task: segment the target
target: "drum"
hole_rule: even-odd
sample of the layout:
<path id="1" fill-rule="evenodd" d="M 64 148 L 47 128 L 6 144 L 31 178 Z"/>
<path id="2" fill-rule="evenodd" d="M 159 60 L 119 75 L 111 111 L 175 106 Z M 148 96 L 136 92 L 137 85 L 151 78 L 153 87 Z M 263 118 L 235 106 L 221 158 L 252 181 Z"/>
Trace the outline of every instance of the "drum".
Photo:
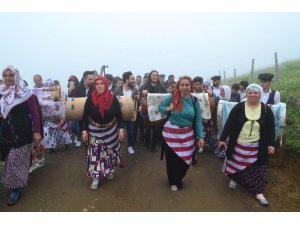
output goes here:
<path id="1" fill-rule="evenodd" d="M 137 118 L 134 118 L 134 105 L 135 105 L 133 100 L 132 99 L 132 98 L 125 96 L 115 96 L 118 98 L 120 105 L 124 121 L 133 121 Z"/>
<path id="2" fill-rule="evenodd" d="M 86 97 L 77 98 L 73 98 L 73 97 L 71 98 L 67 98 L 67 100 L 65 106 L 65 119 L 68 120 L 81 120 L 84 108 L 85 100 L 86 102 Z"/>

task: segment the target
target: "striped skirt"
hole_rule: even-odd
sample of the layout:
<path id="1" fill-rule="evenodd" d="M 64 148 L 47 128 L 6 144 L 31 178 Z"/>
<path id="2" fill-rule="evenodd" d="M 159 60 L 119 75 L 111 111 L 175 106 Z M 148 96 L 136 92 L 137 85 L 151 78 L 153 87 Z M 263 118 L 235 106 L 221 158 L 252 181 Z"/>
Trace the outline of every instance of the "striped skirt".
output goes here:
<path id="1" fill-rule="evenodd" d="M 114 173 L 114 166 L 122 167 L 120 152 L 119 131 L 118 127 L 116 122 L 110 127 L 104 127 L 102 128 L 96 127 L 90 124 L 89 127 L 89 143 L 87 153 L 87 176 L 94 177 L 105 177 L 109 174 Z"/>
<path id="2" fill-rule="evenodd" d="M 195 141 L 194 132 L 192 126 L 186 127 L 181 128 L 181 127 L 171 124 L 170 121 L 167 121 L 163 129 L 163 130 L 162 134 L 167 145 L 184 161 L 189 165 L 192 163 L 192 157 L 193 153 L 195 150 Z"/>
<path id="3" fill-rule="evenodd" d="M 259 194 L 264 192 L 266 181 L 266 165 L 258 165 L 256 164 L 258 153 L 258 142 L 253 143 L 237 143 L 235 147 L 235 151 L 233 154 L 233 160 L 224 160 L 224 171 L 225 175 L 227 175 L 237 183 L 242 186 L 248 191 L 252 193 Z"/>

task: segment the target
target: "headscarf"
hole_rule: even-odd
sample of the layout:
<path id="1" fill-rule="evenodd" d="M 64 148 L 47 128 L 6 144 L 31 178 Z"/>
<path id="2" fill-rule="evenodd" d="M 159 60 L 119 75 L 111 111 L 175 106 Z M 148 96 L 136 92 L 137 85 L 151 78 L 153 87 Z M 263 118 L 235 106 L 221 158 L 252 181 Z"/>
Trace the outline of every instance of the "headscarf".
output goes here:
<path id="1" fill-rule="evenodd" d="M 182 100 L 181 93 L 179 89 L 180 83 L 183 79 L 185 79 L 189 80 L 189 81 L 191 85 L 191 89 L 193 85 L 192 79 L 188 76 L 184 75 L 186 76 L 181 76 L 177 83 L 176 82 L 176 87 L 175 91 L 173 95 L 173 99 L 172 102 L 174 105 L 174 109 L 179 112 L 182 112 Z"/>
<path id="2" fill-rule="evenodd" d="M 220 99 L 226 101 L 230 101 L 231 97 L 231 89 L 228 85 L 224 85 L 219 88 L 222 88 L 224 89 L 225 96 L 224 97 L 220 95 Z"/>
<path id="3" fill-rule="evenodd" d="M 247 92 L 250 91 L 255 91 L 259 92 L 260 96 L 260 100 L 262 98 L 263 92 L 263 88 L 259 85 L 255 83 L 253 83 L 249 85 L 248 86 L 246 89 L 246 95 L 247 97 Z"/>
<path id="4" fill-rule="evenodd" d="M 2 95 L 0 102 L 1 113 L 4 119 L 6 119 L 9 113 L 13 107 L 24 102 L 30 98 L 32 94 L 32 93 L 26 85 L 20 76 L 19 71 L 16 69 L 11 65 L 10 65 L 3 69 L 2 73 L 2 77 L 4 76 L 3 75 L 6 70 L 10 70 L 14 76 L 14 84 L 12 85 L 6 85 L 4 82 L 0 87 L 0 95 Z"/>
<path id="5" fill-rule="evenodd" d="M 94 89 L 92 93 L 92 98 L 93 104 L 99 108 L 100 115 L 104 118 L 104 111 L 108 110 L 110 107 L 112 103 L 112 99 L 113 97 L 112 93 L 108 90 L 108 81 L 105 77 L 101 77 L 99 76 L 95 79 L 94 84 Z M 96 88 L 96 84 L 97 80 L 102 80 L 105 86 L 104 92 L 101 94 L 97 92 Z"/>
<path id="6" fill-rule="evenodd" d="M 44 83 L 44 87 L 51 87 L 55 86 L 55 84 L 53 80 L 51 79 L 47 79 Z"/>

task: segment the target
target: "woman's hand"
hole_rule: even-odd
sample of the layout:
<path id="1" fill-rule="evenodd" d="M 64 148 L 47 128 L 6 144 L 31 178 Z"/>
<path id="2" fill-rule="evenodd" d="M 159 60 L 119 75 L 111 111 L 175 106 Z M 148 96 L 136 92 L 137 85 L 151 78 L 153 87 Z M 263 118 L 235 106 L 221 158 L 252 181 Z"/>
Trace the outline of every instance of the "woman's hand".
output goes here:
<path id="1" fill-rule="evenodd" d="M 275 152 L 275 148 L 272 146 L 268 146 L 268 153 L 270 154 L 274 154 Z"/>
<path id="2" fill-rule="evenodd" d="M 119 131 L 119 141 L 122 142 L 124 141 L 125 137 L 125 131 L 122 127 Z"/>
<path id="3" fill-rule="evenodd" d="M 40 133 L 33 133 L 33 139 L 36 144 L 39 144 L 41 141 L 42 140 L 41 135 Z"/>
<path id="4" fill-rule="evenodd" d="M 174 110 L 174 104 L 172 102 L 167 109 L 168 112 L 169 110 L 169 112 Z"/>
<path id="5" fill-rule="evenodd" d="M 227 150 L 227 143 L 222 141 L 219 141 L 218 147 L 221 148 L 223 145 Z"/>
<path id="6" fill-rule="evenodd" d="M 88 133 L 87 132 L 83 132 L 82 135 L 82 140 L 87 143 L 88 141 Z"/>
<path id="7" fill-rule="evenodd" d="M 204 138 L 201 138 L 199 139 L 197 145 L 198 143 L 199 148 L 203 148 L 205 144 Z"/>

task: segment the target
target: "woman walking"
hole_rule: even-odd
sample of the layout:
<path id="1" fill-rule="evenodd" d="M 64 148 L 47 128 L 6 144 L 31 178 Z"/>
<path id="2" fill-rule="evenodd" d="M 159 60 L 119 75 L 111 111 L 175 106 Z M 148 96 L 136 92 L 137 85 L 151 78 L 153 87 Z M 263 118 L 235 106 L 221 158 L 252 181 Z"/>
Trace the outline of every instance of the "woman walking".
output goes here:
<path id="1" fill-rule="evenodd" d="M 91 96 L 88 97 L 85 103 L 82 121 L 83 125 L 82 138 L 88 145 L 87 154 L 87 176 L 94 178 L 90 187 L 93 190 L 97 190 L 100 178 L 107 177 L 108 179 L 112 179 L 115 165 L 116 166 L 122 167 L 120 151 L 120 141 L 123 141 L 125 136 L 124 131 L 124 124 L 120 106 L 118 99 L 114 96 L 111 93 L 108 89 L 108 80 L 103 77 L 97 77 L 94 83 L 94 90 Z"/>
<path id="2" fill-rule="evenodd" d="M 246 101 L 237 104 L 230 113 L 223 130 L 220 139 L 219 146 L 223 146 L 227 148 L 226 153 L 226 157 L 224 163 L 224 174 L 231 178 L 229 185 L 232 189 L 236 188 L 238 184 L 242 186 L 250 192 L 255 194 L 257 199 L 261 205 L 268 205 L 268 202 L 263 194 L 264 192 L 266 181 L 266 163 L 268 158 L 268 154 L 272 154 L 276 151 L 274 147 L 275 141 L 275 133 L 274 116 L 272 110 L 266 105 L 260 102 L 262 95 L 262 87 L 256 84 L 250 84 L 246 90 Z M 227 137 L 229 137 L 229 141 L 227 145 L 226 141 Z"/>
<path id="3" fill-rule="evenodd" d="M 21 196 L 21 188 L 27 186 L 28 176 L 31 161 L 32 145 L 33 140 L 38 145 L 41 141 L 41 126 L 37 98 L 35 98 L 20 76 L 18 70 L 11 66 L 8 66 L 3 70 L 2 75 L 4 80 L 4 84 L 0 86 L 0 96 L 1 94 L 0 105 L 1 114 L 0 123 L 0 146 L 2 158 L 5 162 L 4 169 L 1 178 L 2 184 L 11 191 L 8 201 L 8 205 L 12 205 L 16 203 Z"/>
<path id="4" fill-rule="evenodd" d="M 163 143 L 166 155 L 166 163 L 168 179 L 172 191 L 176 191 L 183 188 L 182 181 L 192 161 L 192 156 L 197 142 L 199 148 L 204 146 L 204 134 L 203 130 L 201 112 L 200 104 L 198 99 L 190 94 L 192 87 L 192 82 L 191 78 L 187 76 L 182 76 L 177 83 L 176 89 L 173 95 L 171 94 L 160 104 L 159 111 L 163 114 L 169 113 L 168 119 L 163 128 Z"/>

